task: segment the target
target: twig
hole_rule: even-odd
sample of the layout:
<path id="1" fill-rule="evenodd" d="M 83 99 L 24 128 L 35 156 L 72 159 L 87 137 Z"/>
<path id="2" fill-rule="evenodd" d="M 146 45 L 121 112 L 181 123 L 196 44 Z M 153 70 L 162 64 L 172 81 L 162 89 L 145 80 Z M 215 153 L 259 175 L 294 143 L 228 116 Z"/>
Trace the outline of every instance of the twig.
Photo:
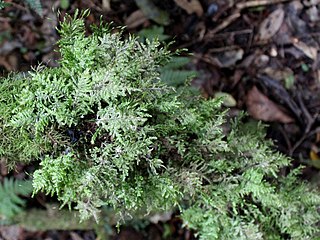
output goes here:
<path id="1" fill-rule="evenodd" d="M 230 45 L 232 46 L 228 46 L 217 48 L 213 48 L 208 51 L 209 55 L 211 53 L 219 53 L 233 50 L 238 49 L 239 49 L 239 46 L 235 45 Z"/>
<path id="2" fill-rule="evenodd" d="M 243 9 L 253 7 L 269 5 L 285 2 L 291 1 L 293 0 L 254 0 L 250 1 L 246 1 L 238 3 L 236 5 L 237 8 L 242 10 Z"/>
<path id="3" fill-rule="evenodd" d="M 290 152 L 292 148 L 292 146 L 288 136 L 286 132 L 280 124 L 280 127 L 277 129 L 279 129 L 281 133 L 284 138 L 285 141 L 287 145 L 287 148 L 290 150 L 287 152 Z"/>
<path id="4" fill-rule="evenodd" d="M 238 18 L 241 16 L 239 9 L 238 11 L 237 9 L 234 13 L 225 19 L 224 20 L 222 23 L 212 30 L 208 31 L 207 35 L 206 33 L 206 38 L 210 38 L 216 33 L 220 31 L 228 26 Z"/>
<path id="5" fill-rule="evenodd" d="M 305 129 L 305 133 L 311 132 L 310 131 L 311 127 L 315 121 L 316 117 L 312 117 L 308 110 L 307 109 L 302 99 L 302 97 L 300 93 L 297 94 L 299 104 L 303 114 L 304 114 L 304 115 L 306 119 L 307 125 Z"/>
<path id="6" fill-rule="evenodd" d="M 238 18 L 241 16 L 240 11 L 246 8 L 253 7 L 262 6 L 280 3 L 284 2 L 293 1 L 291 0 L 252 0 L 254 1 L 249 1 L 241 2 L 236 4 L 236 10 L 219 25 L 215 28 L 212 30 L 208 31 L 207 35 L 206 33 L 206 38 L 210 38 L 216 33 L 220 31 L 228 26 Z"/>
<path id="7" fill-rule="evenodd" d="M 241 29 L 243 30 L 238 30 L 229 32 L 225 32 L 216 34 L 212 37 L 215 39 L 224 39 L 228 36 L 231 35 L 233 36 L 245 34 L 252 34 L 253 30 L 251 29 Z"/>
<path id="8" fill-rule="evenodd" d="M 312 131 L 307 134 L 306 133 L 304 134 L 303 135 L 290 150 L 289 155 L 292 156 L 295 150 L 301 145 L 303 141 L 315 134 L 319 132 L 320 132 L 320 128 L 316 128 L 316 129 Z M 317 117 L 316 115 L 315 118 Z"/>

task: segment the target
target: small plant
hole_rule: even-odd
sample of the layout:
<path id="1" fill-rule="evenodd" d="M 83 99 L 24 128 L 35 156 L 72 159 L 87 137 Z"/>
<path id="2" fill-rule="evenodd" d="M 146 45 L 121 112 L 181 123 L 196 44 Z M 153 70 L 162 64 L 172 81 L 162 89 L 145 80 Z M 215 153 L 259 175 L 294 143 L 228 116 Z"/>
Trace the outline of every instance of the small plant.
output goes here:
<path id="1" fill-rule="evenodd" d="M 4 222 L 9 220 L 17 214 L 23 211 L 23 209 L 25 202 L 20 196 L 26 196 L 31 194 L 32 192 L 32 185 L 31 181 L 18 180 L 14 180 L 11 178 L 5 178 L 3 182 L 0 186 L 0 223 Z"/>
<path id="2" fill-rule="evenodd" d="M 40 16 L 42 17 L 43 15 L 43 10 L 42 5 L 40 0 L 23 0 L 23 2 L 24 2 Z"/>
<path id="3" fill-rule="evenodd" d="M 9 5 L 9 4 L 5 2 L 2 0 L 0 0 L 0 10 L 4 8 Z"/>
<path id="4" fill-rule="evenodd" d="M 0 131 L 3 140 L 0 151 L 0 157 L 11 163 L 18 161 L 40 161 L 40 167 L 33 175 L 34 193 L 41 191 L 56 196 L 65 205 L 78 209 L 83 219 L 93 216 L 98 218 L 101 207 L 106 206 L 112 207 L 122 219 L 141 213 L 148 213 L 178 208 L 185 225 L 196 230 L 201 239 L 313 239 L 319 233 L 317 226 L 320 217 L 317 211 L 320 201 L 319 195 L 307 184 L 297 180 L 298 169 L 286 176 L 280 175 L 278 170 L 290 164 L 288 159 L 272 150 L 272 144 L 264 139 L 263 127 L 259 123 L 244 124 L 241 118 L 232 120 L 228 131 L 226 127 L 226 111 L 221 109 L 222 99 L 205 100 L 189 91 L 187 87 L 177 93 L 175 89 L 164 84 L 160 78 L 160 70 L 170 59 L 172 54 L 157 41 L 140 42 L 134 37 L 124 38 L 119 31 L 112 30 L 104 24 L 92 27 L 93 34 L 86 37 L 83 18 L 87 15 L 87 11 L 74 17 L 66 16 L 59 29 L 62 38 L 58 43 L 61 55 L 60 66 L 56 68 L 39 67 L 28 76 L 15 76 L 0 80 Z"/>
<path id="5" fill-rule="evenodd" d="M 22 1 L 26 4 L 32 9 L 40 16 L 42 17 L 43 15 L 43 9 L 41 3 L 41 1 L 39 0 L 24 0 Z M 0 10 L 10 5 L 10 2 L 7 2 L 9 3 L 2 1 L 4 0 L 0 0 Z"/>

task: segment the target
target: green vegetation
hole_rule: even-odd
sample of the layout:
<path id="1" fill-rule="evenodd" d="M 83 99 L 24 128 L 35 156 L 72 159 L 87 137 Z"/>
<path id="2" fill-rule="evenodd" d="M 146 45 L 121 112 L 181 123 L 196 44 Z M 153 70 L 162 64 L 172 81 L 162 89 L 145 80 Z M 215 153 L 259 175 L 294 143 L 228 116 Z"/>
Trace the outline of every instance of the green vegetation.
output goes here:
<path id="1" fill-rule="evenodd" d="M 41 1 L 39 0 L 24 0 L 22 1 L 29 5 L 29 7 L 35 11 L 38 15 L 42 17 L 43 15 L 43 9 L 41 3 Z"/>
<path id="2" fill-rule="evenodd" d="M 15 180 L 11 178 L 5 178 L 3 184 L 0 185 L 0 223 L 4 223 L 22 211 L 25 204 L 25 201 L 19 196 L 26 196 L 31 194 L 32 192 L 32 185 L 31 181 Z"/>
<path id="3" fill-rule="evenodd" d="M 2 0 L 0 0 L 0 10 L 6 7 L 7 5 L 8 7 L 8 3 L 7 3 Z"/>
<path id="4" fill-rule="evenodd" d="M 206 100 L 192 93 L 187 87 L 178 92 L 161 81 L 160 72 L 164 65 L 169 62 L 172 54 L 157 41 L 142 43 L 132 36 L 124 40 L 120 29 L 116 31 L 103 24 L 92 27 L 93 34 L 86 37 L 83 18 L 88 14 L 85 12 L 73 18 L 66 16 L 59 30 L 62 38 L 58 43 L 61 55 L 60 66 L 56 68 L 40 67 L 26 76 L 11 76 L 0 81 L 0 133 L 3 140 L 0 146 L 0 157 L 9 163 L 39 161 L 41 166 L 33 175 L 34 193 L 41 191 L 56 196 L 64 205 L 73 206 L 79 210 L 82 220 L 93 216 L 98 219 L 101 206 L 112 207 L 122 219 L 140 214 L 179 208 L 185 225 L 196 230 L 202 239 L 313 239 L 319 234 L 317 224 L 320 219 L 317 209 L 320 203 L 320 196 L 307 184 L 297 180 L 298 170 L 291 171 L 287 176 L 279 174 L 280 169 L 291 164 L 287 158 L 273 151 L 271 142 L 265 140 L 263 126 L 257 123 L 245 123 L 241 117 L 226 124 L 227 112 L 221 109 L 222 98 Z"/>

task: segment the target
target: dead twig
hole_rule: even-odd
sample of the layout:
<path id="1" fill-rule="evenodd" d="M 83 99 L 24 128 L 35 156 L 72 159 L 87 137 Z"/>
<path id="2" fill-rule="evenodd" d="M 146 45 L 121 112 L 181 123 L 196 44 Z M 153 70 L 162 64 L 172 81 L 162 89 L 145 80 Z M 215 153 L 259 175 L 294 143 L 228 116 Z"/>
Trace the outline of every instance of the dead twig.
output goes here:
<path id="1" fill-rule="evenodd" d="M 316 117 L 312 117 L 308 110 L 307 109 L 304 103 L 300 92 L 297 94 L 298 102 L 299 104 L 303 114 L 306 120 L 306 124 L 305 133 L 311 132 L 310 131 L 310 130 L 312 126 L 316 119 Z"/>
<path id="2" fill-rule="evenodd" d="M 253 30 L 251 29 L 241 29 L 243 30 L 239 30 L 228 32 L 224 32 L 216 34 L 212 37 L 215 39 L 225 39 L 229 36 L 232 35 L 230 36 L 235 36 L 245 34 L 252 34 L 253 32 Z"/>
<path id="3" fill-rule="evenodd" d="M 207 32 L 205 38 L 209 39 L 213 37 L 215 34 L 216 33 L 222 30 L 228 26 L 238 18 L 241 16 L 239 9 L 238 11 L 237 9 L 234 13 L 225 19 L 224 20 L 222 23 L 213 29 Z"/>
<path id="4" fill-rule="evenodd" d="M 320 127 L 319 127 L 314 130 L 309 132 L 310 133 L 304 133 L 304 134 L 295 144 L 290 150 L 289 152 L 289 156 L 292 156 L 295 151 L 303 142 L 304 141 L 308 138 L 314 135 L 315 134 L 320 133 Z M 313 118 L 316 119 L 318 115 L 319 114 L 315 114 L 317 115 Z"/>
<path id="5" fill-rule="evenodd" d="M 291 1 L 293 0 L 253 0 L 251 1 L 247 1 L 241 2 L 236 4 L 236 7 L 241 10 L 247 8 L 261 6 L 270 5 L 280 3 Z"/>
<path id="6" fill-rule="evenodd" d="M 303 135 L 295 144 L 290 150 L 290 156 L 292 156 L 292 155 L 297 148 L 308 138 L 317 133 L 320 131 L 320 128 L 318 128 L 313 131 L 311 131 L 311 128 L 317 118 L 319 114 L 318 113 L 313 116 L 312 117 L 305 105 L 302 98 L 301 93 L 298 93 L 297 98 L 298 98 L 298 102 L 300 106 L 302 113 L 304 116 L 306 120 L 306 126 Z"/>
<path id="7" fill-rule="evenodd" d="M 288 136 L 286 132 L 283 128 L 284 127 L 280 125 L 279 128 L 278 128 L 284 138 L 284 139 L 286 143 L 287 147 L 289 150 L 288 152 L 290 152 L 292 148 L 292 146 Z"/>
<path id="8" fill-rule="evenodd" d="M 228 26 L 238 18 L 241 16 L 241 10 L 245 9 L 245 8 L 261 6 L 270 5 L 284 2 L 293 1 L 291 0 L 251 0 L 253 1 L 248 1 L 240 2 L 236 4 L 236 10 L 229 16 L 225 19 L 224 19 L 222 23 L 212 30 L 208 31 L 208 32 L 205 36 L 206 39 L 213 37 L 215 34 L 216 33 L 222 30 Z"/>
<path id="9" fill-rule="evenodd" d="M 215 53 L 219 53 L 233 50 L 238 49 L 239 49 L 239 46 L 235 45 L 229 45 L 231 46 L 226 46 L 218 48 L 213 48 L 208 51 L 209 54 Z"/>

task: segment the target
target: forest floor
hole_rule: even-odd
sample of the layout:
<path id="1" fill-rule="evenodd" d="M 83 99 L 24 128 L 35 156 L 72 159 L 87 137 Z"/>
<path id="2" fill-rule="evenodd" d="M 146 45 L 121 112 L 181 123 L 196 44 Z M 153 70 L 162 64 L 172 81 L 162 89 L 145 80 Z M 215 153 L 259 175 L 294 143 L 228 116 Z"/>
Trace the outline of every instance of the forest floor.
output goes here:
<path id="1" fill-rule="evenodd" d="M 41 5 L 30 6 L 22 3 L 31 1 L 4 0 L 9 4 L 0 11 L 0 76 L 12 71 L 26 72 L 40 63 L 52 67 L 57 66 L 59 57 L 55 44 L 59 38 L 56 28 L 66 12 L 72 14 L 77 9 L 90 9 L 90 15 L 86 20 L 86 24 L 99 23 L 101 15 L 104 21 L 111 22 L 116 26 L 126 26 L 125 32 L 147 37 L 157 36 L 167 42 L 174 40 L 171 50 L 183 48 L 188 49 L 190 61 L 185 68 L 197 72 L 197 76 L 193 80 L 193 84 L 201 89 L 203 96 L 207 98 L 223 93 L 226 97 L 225 105 L 230 108 L 230 114 L 237 115 L 240 110 L 246 110 L 253 119 L 260 120 L 268 124 L 267 136 L 273 140 L 278 150 L 292 158 L 292 167 L 304 165 L 303 179 L 319 185 L 320 179 L 320 90 L 320 0 L 151 0 L 129 0 L 125 1 L 113 0 L 59 0 L 41 1 Z M 182 228 L 182 221 L 175 215 L 166 218 L 162 215 L 159 222 L 143 221 L 122 227 L 120 233 L 114 228 L 110 228 L 110 239 L 196 239 L 189 230 Z M 0 239 L 53 239 L 61 239 L 84 240 L 97 238 L 93 230 L 78 230 L 60 231 L 56 230 L 30 231 L 18 226 L 0 226 Z M 34 206 L 43 206 L 53 199 L 39 195 L 28 204 Z M 17 166 L 17 172 L 11 174 L 21 179 L 30 166 Z M 8 175 L 5 165 L 1 164 L 0 180 Z M 56 15 L 58 8 L 62 14 Z"/>

